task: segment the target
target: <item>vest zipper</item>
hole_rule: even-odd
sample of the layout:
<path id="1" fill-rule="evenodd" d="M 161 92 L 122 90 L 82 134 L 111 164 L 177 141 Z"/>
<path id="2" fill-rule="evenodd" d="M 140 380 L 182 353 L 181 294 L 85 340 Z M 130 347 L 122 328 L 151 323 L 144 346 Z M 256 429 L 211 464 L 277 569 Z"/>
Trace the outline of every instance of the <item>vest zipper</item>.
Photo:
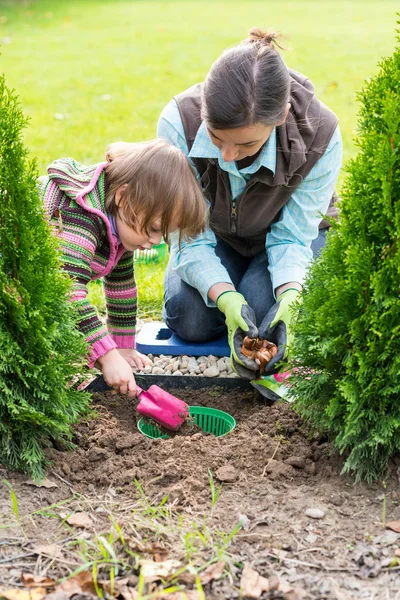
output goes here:
<path id="1" fill-rule="evenodd" d="M 237 229 L 236 222 L 236 215 L 237 217 L 236 208 L 236 199 L 234 200 L 232 200 L 231 209 L 231 225 L 230 229 L 231 233 L 236 233 Z"/>
<path id="2" fill-rule="evenodd" d="M 237 203 L 240 199 L 241 201 L 247 193 L 257 182 L 257 181 L 253 182 L 249 182 L 249 185 L 243 190 L 242 194 L 235 199 L 232 200 L 231 209 L 231 223 L 230 232 L 233 233 L 237 233 L 237 221 L 236 223 L 237 215 Z"/>

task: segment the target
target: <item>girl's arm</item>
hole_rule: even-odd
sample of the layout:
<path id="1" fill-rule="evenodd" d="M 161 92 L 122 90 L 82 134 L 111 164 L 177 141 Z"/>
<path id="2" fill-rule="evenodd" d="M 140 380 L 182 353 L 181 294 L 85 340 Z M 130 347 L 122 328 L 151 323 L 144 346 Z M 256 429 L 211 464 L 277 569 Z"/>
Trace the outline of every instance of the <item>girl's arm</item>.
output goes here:
<path id="1" fill-rule="evenodd" d="M 110 273 L 104 277 L 104 287 L 107 311 L 107 325 L 108 331 L 117 348 L 134 348 L 135 343 L 137 304 L 137 289 L 134 274 L 133 253 L 127 250 L 121 257 L 116 265 Z"/>

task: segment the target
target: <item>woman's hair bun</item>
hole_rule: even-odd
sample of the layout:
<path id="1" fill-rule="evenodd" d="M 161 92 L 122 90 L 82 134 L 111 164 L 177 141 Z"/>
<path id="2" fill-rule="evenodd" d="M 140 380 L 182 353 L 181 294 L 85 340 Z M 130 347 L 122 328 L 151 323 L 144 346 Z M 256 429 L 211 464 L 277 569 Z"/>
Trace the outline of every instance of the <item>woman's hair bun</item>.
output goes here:
<path id="1" fill-rule="evenodd" d="M 257 27 L 254 27 L 249 30 L 247 38 L 242 43 L 257 43 L 268 46 L 272 47 L 277 46 L 282 49 L 285 49 L 277 41 L 277 39 L 281 39 L 282 37 L 280 33 L 276 31 L 270 30 L 263 30 Z"/>

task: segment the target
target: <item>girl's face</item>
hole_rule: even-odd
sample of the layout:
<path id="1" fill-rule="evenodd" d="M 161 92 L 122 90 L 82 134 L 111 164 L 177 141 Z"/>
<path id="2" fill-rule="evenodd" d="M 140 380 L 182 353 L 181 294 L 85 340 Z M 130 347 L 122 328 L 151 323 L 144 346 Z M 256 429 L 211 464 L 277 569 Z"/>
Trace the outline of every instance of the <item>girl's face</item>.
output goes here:
<path id="1" fill-rule="evenodd" d="M 148 228 L 148 233 L 141 227 L 142 219 L 140 213 L 137 216 L 135 229 L 124 220 L 122 208 L 118 208 L 116 219 L 116 224 L 119 237 L 121 242 L 125 249 L 130 251 L 151 249 L 153 245 L 157 245 L 161 243 L 162 236 L 161 227 L 161 216 L 155 216 Z M 116 191 L 115 202 L 119 207 L 121 197 L 127 186 L 125 183 Z M 174 218 L 171 223 L 168 232 L 172 233 L 178 229 L 179 225 L 178 219 Z"/>
<path id="2" fill-rule="evenodd" d="M 137 218 L 137 224 L 135 228 L 128 224 L 121 216 L 121 209 L 119 209 L 116 218 L 116 225 L 120 241 L 126 250 L 133 251 L 138 250 L 151 249 L 153 245 L 157 245 L 161 243 L 162 236 L 161 227 L 161 217 L 156 217 L 149 223 L 148 233 L 139 225 L 142 221 L 139 214 Z M 174 219 L 171 223 L 167 233 L 172 233 L 178 229 L 179 225 L 178 219 Z"/>
<path id="3" fill-rule="evenodd" d="M 258 152 L 271 135 L 274 126 L 259 123 L 254 125 L 232 129 L 223 129 L 225 130 L 207 128 L 208 133 L 212 143 L 220 149 L 223 160 L 227 162 L 235 161 L 239 161 L 247 157 L 252 156 Z"/>
<path id="4" fill-rule="evenodd" d="M 147 234 L 140 226 L 140 214 L 137 220 L 137 225 L 135 229 L 121 218 L 121 210 L 119 210 L 116 217 L 116 223 L 119 237 L 122 244 L 126 250 L 133 251 L 137 249 L 142 250 L 147 249 L 151 249 L 153 245 L 157 245 L 161 243 L 162 235 L 160 228 L 161 226 L 161 218 L 156 218 L 151 222 Z"/>

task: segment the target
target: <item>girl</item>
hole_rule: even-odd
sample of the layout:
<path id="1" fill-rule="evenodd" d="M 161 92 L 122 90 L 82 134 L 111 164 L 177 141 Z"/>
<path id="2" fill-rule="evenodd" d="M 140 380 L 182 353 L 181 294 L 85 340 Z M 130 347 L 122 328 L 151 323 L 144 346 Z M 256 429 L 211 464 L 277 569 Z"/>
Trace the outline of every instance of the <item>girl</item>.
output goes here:
<path id="1" fill-rule="evenodd" d="M 134 276 L 133 253 L 136 249 L 149 249 L 160 243 L 162 236 L 167 242 L 172 231 L 179 230 L 178 240 L 187 240 L 203 232 L 206 215 L 206 205 L 194 174 L 183 153 L 165 141 L 155 140 L 146 143 L 130 144 L 129 149 L 119 153 L 117 144 L 107 155 L 108 162 L 90 166 L 84 166 L 69 158 L 57 160 L 48 167 L 48 177 L 41 180 L 41 190 L 46 212 L 60 242 L 63 256 L 63 266 L 73 281 L 71 298 L 79 313 L 79 325 L 90 347 L 89 367 L 99 366 L 108 385 L 121 393 L 134 397 L 137 390 L 131 366 L 140 370 L 151 361 L 134 349 L 137 300 L 137 293 Z M 101 322 L 94 307 L 87 300 L 87 286 L 90 280 L 103 278 L 107 310 L 107 325 Z"/>

